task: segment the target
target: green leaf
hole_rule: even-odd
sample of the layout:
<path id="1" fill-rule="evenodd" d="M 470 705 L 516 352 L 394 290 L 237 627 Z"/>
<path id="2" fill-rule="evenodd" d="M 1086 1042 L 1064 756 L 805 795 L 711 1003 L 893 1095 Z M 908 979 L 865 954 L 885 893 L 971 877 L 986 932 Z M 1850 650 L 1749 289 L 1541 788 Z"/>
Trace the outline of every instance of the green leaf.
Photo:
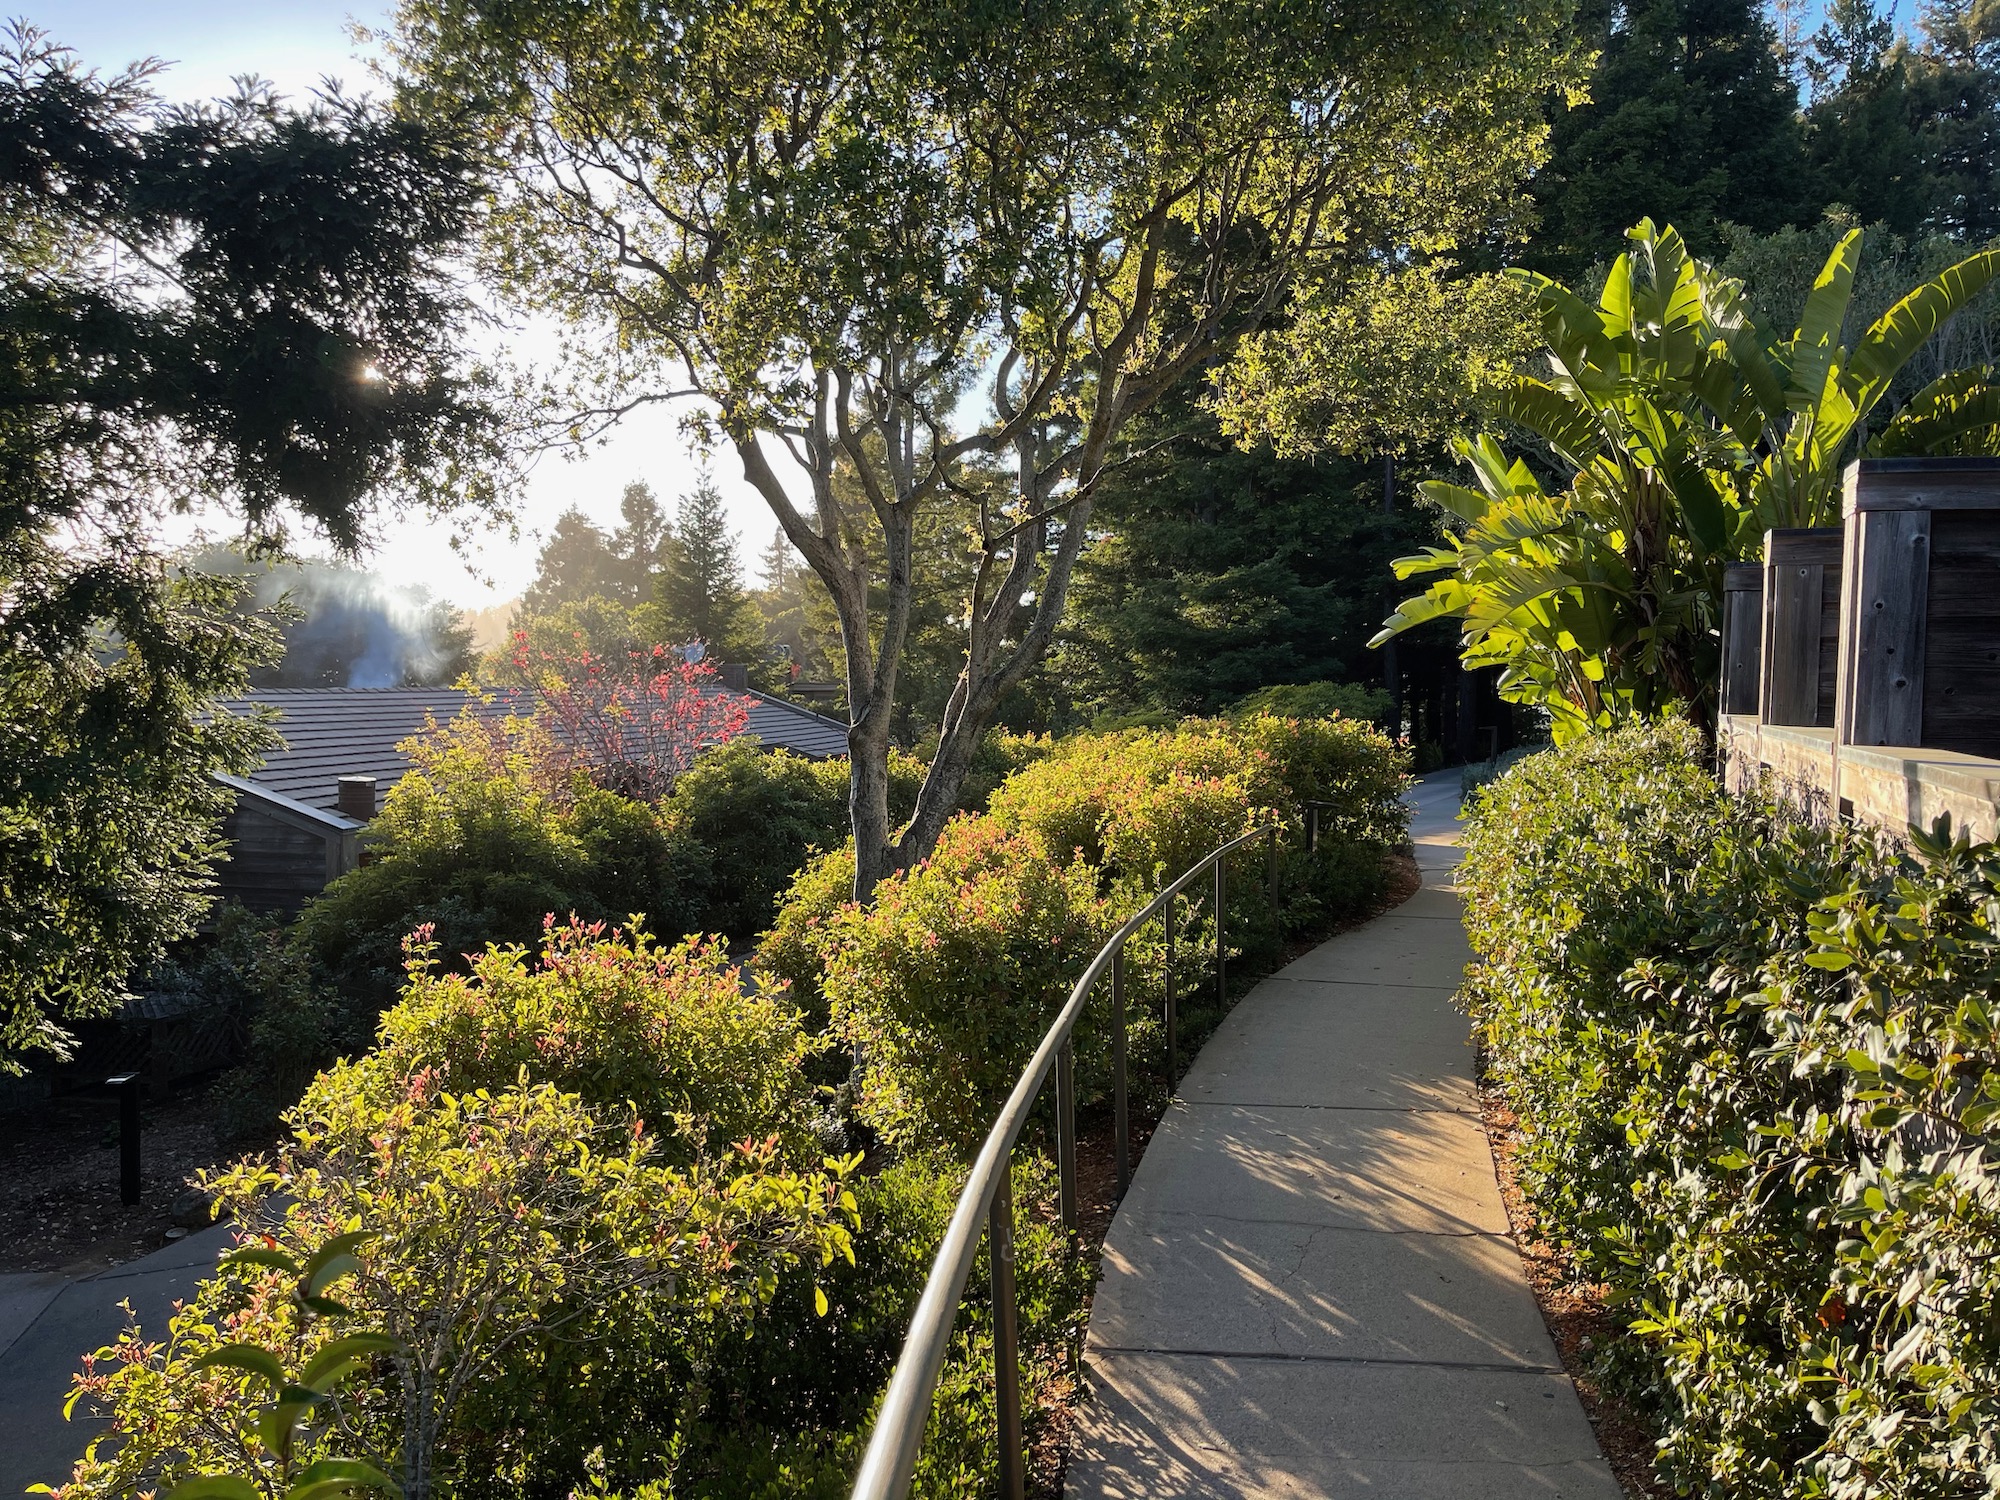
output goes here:
<path id="1" fill-rule="evenodd" d="M 816 1314 L 821 1317 L 825 1317 L 829 1310 L 829 1303 L 824 1289 L 816 1285 L 814 1290 Z"/>
<path id="2" fill-rule="evenodd" d="M 198 1476 L 181 1482 L 168 1493 L 166 1500 L 263 1500 L 261 1493 L 252 1482 L 239 1476 L 227 1475 Z"/>
<path id="3" fill-rule="evenodd" d="M 1992 366 L 1980 366 L 1947 373 L 1912 397 L 1870 444 L 1869 452 L 1883 457 L 1940 455 L 1989 456 L 2000 452 L 2000 371 Z"/>
<path id="4" fill-rule="evenodd" d="M 1947 320 L 1978 296 L 2000 271 L 2000 250 L 1985 250 L 1966 258 L 1908 294 L 1881 316 L 1857 344 L 1848 359 L 1848 376 L 1861 387 L 1855 404 L 1864 409 L 1885 392 L 1901 368 Z"/>
<path id="5" fill-rule="evenodd" d="M 393 1353 L 400 1347 L 399 1341 L 385 1334 L 363 1332 L 336 1339 L 321 1347 L 301 1370 L 298 1383 L 307 1388 L 322 1392 L 356 1368 L 379 1354 Z"/>
<path id="6" fill-rule="evenodd" d="M 334 1496 L 350 1493 L 358 1489 L 372 1489 L 394 1496 L 402 1494 L 399 1486 L 383 1471 L 364 1461 L 340 1458 L 326 1458 L 317 1461 L 302 1471 L 287 1490 L 285 1500 L 330 1500 Z"/>
<path id="7" fill-rule="evenodd" d="M 1604 434 L 1592 409 L 1542 381 L 1520 376 L 1495 400 L 1497 415 L 1543 437 L 1557 452 L 1578 468 L 1587 467 L 1604 449 Z"/>
<path id="8" fill-rule="evenodd" d="M 300 1266 L 294 1257 L 277 1249 L 261 1246 L 246 1246 L 229 1251 L 220 1258 L 219 1265 L 226 1266 L 255 1265 L 297 1274 Z"/>
<path id="9" fill-rule="evenodd" d="M 257 1375 L 266 1380 L 276 1392 L 287 1384 L 287 1378 L 279 1360 L 268 1351 L 254 1345 L 240 1343 L 224 1346 L 200 1357 L 193 1362 L 194 1369 L 224 1367 L 233 1368 Z"/>
<path id="10" fill-rule="evenodd" d="M 1829 256 L 1807 298 L 1799 327 L 1790 345 L 1791 367 L 1788 395 L 1792 410 L 1807 411 L 1818 404 L 1834 357 L 1851 298 L 1852 287 L 1861 252 L 1862 231 L 1856 228 L 1844 235 Z"/>
<path id="11" fill-rule="evenodd" d="M 333 1236 L 316 1250 L 304 1269 L 303 1295 L 318 1296 L 335 1280 L 361 1269 L 362 1263 L 353 1252 L 367 1242 L 378 1237 L 374 1231 L 358 1230 Z"/>
<path id="12" fill-rule="evenodd" d="M 1838 972 L 1851 966 L 1854 960 L 1850 954 L 1835 950 L 1821 950 L 1805 955 L 1804 961 L 1809 967 L 1832 972 Z"/>
<path id="13" fill-rule="evenodd" d="M 323 1399 L 322 1394 L 298 1385 L 286 1385 L 279 1393 L 278 1400 L 261 1414 L 258 1423 L 258 1433 L 266 1448 L 281 1460 L 289 1459 L 297 1425 L 307 1412 Z"/>

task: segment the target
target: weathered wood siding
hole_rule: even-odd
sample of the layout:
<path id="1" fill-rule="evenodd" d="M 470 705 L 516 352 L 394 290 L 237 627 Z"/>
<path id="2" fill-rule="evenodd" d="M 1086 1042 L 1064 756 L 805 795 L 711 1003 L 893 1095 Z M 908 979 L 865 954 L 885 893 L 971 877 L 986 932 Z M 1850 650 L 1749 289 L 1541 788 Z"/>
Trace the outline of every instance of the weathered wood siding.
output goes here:
<path id="1" fill-rule="evenodd" d="M 2000 512 L 1940 511 L 1930 514 L 1930 559 L 1923 649 L 1921 745 L 1973 755 L 2000 757 Z"/>
<path id="2" fill-rule="evenodd" d="M 329 883 L 329 840 L 279 820 L 246 799 L 241 799 L 224 824 L 224 834 L 231 851 L 217 872 L 220 898 L 237 900 L 252 911 L 294 912 Z"/>

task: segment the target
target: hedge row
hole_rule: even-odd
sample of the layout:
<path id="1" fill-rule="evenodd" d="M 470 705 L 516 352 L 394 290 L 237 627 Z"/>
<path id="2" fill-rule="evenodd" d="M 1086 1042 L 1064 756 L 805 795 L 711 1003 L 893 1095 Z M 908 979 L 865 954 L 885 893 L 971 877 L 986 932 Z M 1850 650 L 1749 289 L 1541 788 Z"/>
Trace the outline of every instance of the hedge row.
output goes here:
<path id="1" fill-rule="evenodd" d="M 1702 767 L 1694 733 L 1669 725 L 1628 729 L 1526 759 L 1478 796 L 1466 840 L 1467 925 L 1478 957 L 1467 991 L 1491 1061 L 1523 1124 L 1525 1184 L 1543 1230 L 1573 1253 L 1582 1275 L 1607 1282 L 1635 1337 L 1605 1355 L 1606 1370 L 1656 1404 L 1662 1472 L 1685 1493 L 1739 1496 L 2000 1495 L 2000 1041 L 1994 1023 L 2000 967 L 2000 850 L 1932 829 L 1898 844 L 1866 831 L 1803 827 L 1763 801 L 1731 799 Z"/>
<path id="2" fill-rule="evenodd" d="M 759 971 L 789 982 L 801 1003 L 865 1060 L 855 1084 L 857 1118 L 891 1143 L 941 1142 L 969 1156 L 1083 969 L 1108 937 L 1167 882 L 1219 844 L 1252 829 L 1278 823 L 1281 906 L 1272 920 L 1265 849 L 1256 846 L 1232 862 L 1227 933 L 1231 955 L 1257 963 L 1284 943 L 1372 903 L 1384 888 L 1387 853 L 1406 836 L 1404 752 L 1373 727 L 1355 720 L 1256 717 L 1243 721 L 1191 721 L 1172 731 L 1083 736 L 1061 742 L 995 790 L 987 814 L 956 819 L 926 862 L 883 881 L 866 909 L 848 901 L 852 864 L 844 852 L 827 856 L 801 872 L 756 960 Z M 1212 975 L 1213 917 L 1202 884 L 1180 902 L 1175 976 L 1186 1059 L 1220 1017 Z M 1164 1057 L 1159 1005 L 1165 950 L 1156 926 L 1129 948 L 1131 1050 L 1136 1076 L 1157 1086 Z M 1077 1034 L 1078 1087 L 1087 1104 L 1108 1089 L 1109 995 L 1101 992 Z M 1303 803 L 1328 801 L 1318 853 L 1305 853 Z"/>

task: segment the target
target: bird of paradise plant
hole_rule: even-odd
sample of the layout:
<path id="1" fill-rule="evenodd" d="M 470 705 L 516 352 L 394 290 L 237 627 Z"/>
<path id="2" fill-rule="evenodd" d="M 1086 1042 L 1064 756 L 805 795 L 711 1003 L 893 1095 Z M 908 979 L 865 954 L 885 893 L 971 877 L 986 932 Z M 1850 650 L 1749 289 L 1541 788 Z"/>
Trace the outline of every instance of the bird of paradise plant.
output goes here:
<path id="1" fill-rule="evenodd" d="M 1912 355 L 2000 273 L 2000 250 L 1980 251 L 1908 293 L 1849 347 L 1840 342 L 1861 250 L 1861 231 L 1846 234 L 1826 261 L 1791 335 L 1775 338 L 1750 315 L 1742 284 L 1689 254 L 1678 232 L 1641 220 L 1611 270 L 1596 308 L 1549 278 L 1515 271 L 1533 290 L 1545 345 L 1546 373 L 1519 373 L 1501 389 L 1495 415 L 1545 442 L 1563 486 L 1556 490 L 1491 432 L 1455 445 L 1473 472 L 1473 486 L 1431 481 L 1421 491 L 1459 520 L 1441 545 L 1395 561 L 1397 576 L 1444 575 L 1388 618 L 1374 645 L 1431 618 L 1459 617 L 1466 665 L 1502 667 L 1501 696 L 1546 709 L 1558 742 L 1680 704 L 1705 726 L 1713 713 L 1722 576 L 1726 562 L 1759 556 L 1766 529 L 1838 523 L 1841 468 L 1855 454 L 2000 453 L 2000 401 L 1987 368 L 1952 371 L 1916 394 L 1869 438 L 1867 423 Z"/>

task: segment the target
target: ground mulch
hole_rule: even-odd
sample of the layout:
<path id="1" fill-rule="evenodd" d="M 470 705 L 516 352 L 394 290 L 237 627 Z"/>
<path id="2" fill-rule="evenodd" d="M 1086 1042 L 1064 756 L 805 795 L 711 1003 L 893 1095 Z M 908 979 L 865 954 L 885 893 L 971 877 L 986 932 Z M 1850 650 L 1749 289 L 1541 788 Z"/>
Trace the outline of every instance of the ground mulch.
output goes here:
<path id="1" fill-rule="evenodd" d="M 0 1273 L 53 1271 L 85 1276 L 132 1260 L 168 1244 L 173 1199 L 203 1170 L 217 1167 L 244 1153 L 244 1143 L 225 1144 L 217 1134 L 214 1107 L 201 1089 L 146 1105 L 142 1113 L 141 1202 L 128 1206 L 121 1203 L 118 1107 L 115 1099 L 71 1096 L 51 1100 L 26 1114 L 0 1116 Z"/>
<path id="2" fill-rule="evenodd" d="M 1654 1466 L 1655 1435 L 1641 1414 L 1593 1378 L 1594 1352 L 1627 1335 L 1605 1301 L 1609 1288 L 1581 1279 L 1570 1257 L 1538 1234 L 1534 1212 L 1520 1186 L 1517 1157 L 1520 1141 L 1517 1119 L 1501 1091 L 1482 1077 L 1479 1093 L 1483 1121 L 1490 1141 L 1499 1184 L 1518 1251 L 1565 1371 L 1570 1375 L 1605 1458 L 1629 1500 L 1669 1500 L 1674 1491 L 1657 1477 Z"/>

